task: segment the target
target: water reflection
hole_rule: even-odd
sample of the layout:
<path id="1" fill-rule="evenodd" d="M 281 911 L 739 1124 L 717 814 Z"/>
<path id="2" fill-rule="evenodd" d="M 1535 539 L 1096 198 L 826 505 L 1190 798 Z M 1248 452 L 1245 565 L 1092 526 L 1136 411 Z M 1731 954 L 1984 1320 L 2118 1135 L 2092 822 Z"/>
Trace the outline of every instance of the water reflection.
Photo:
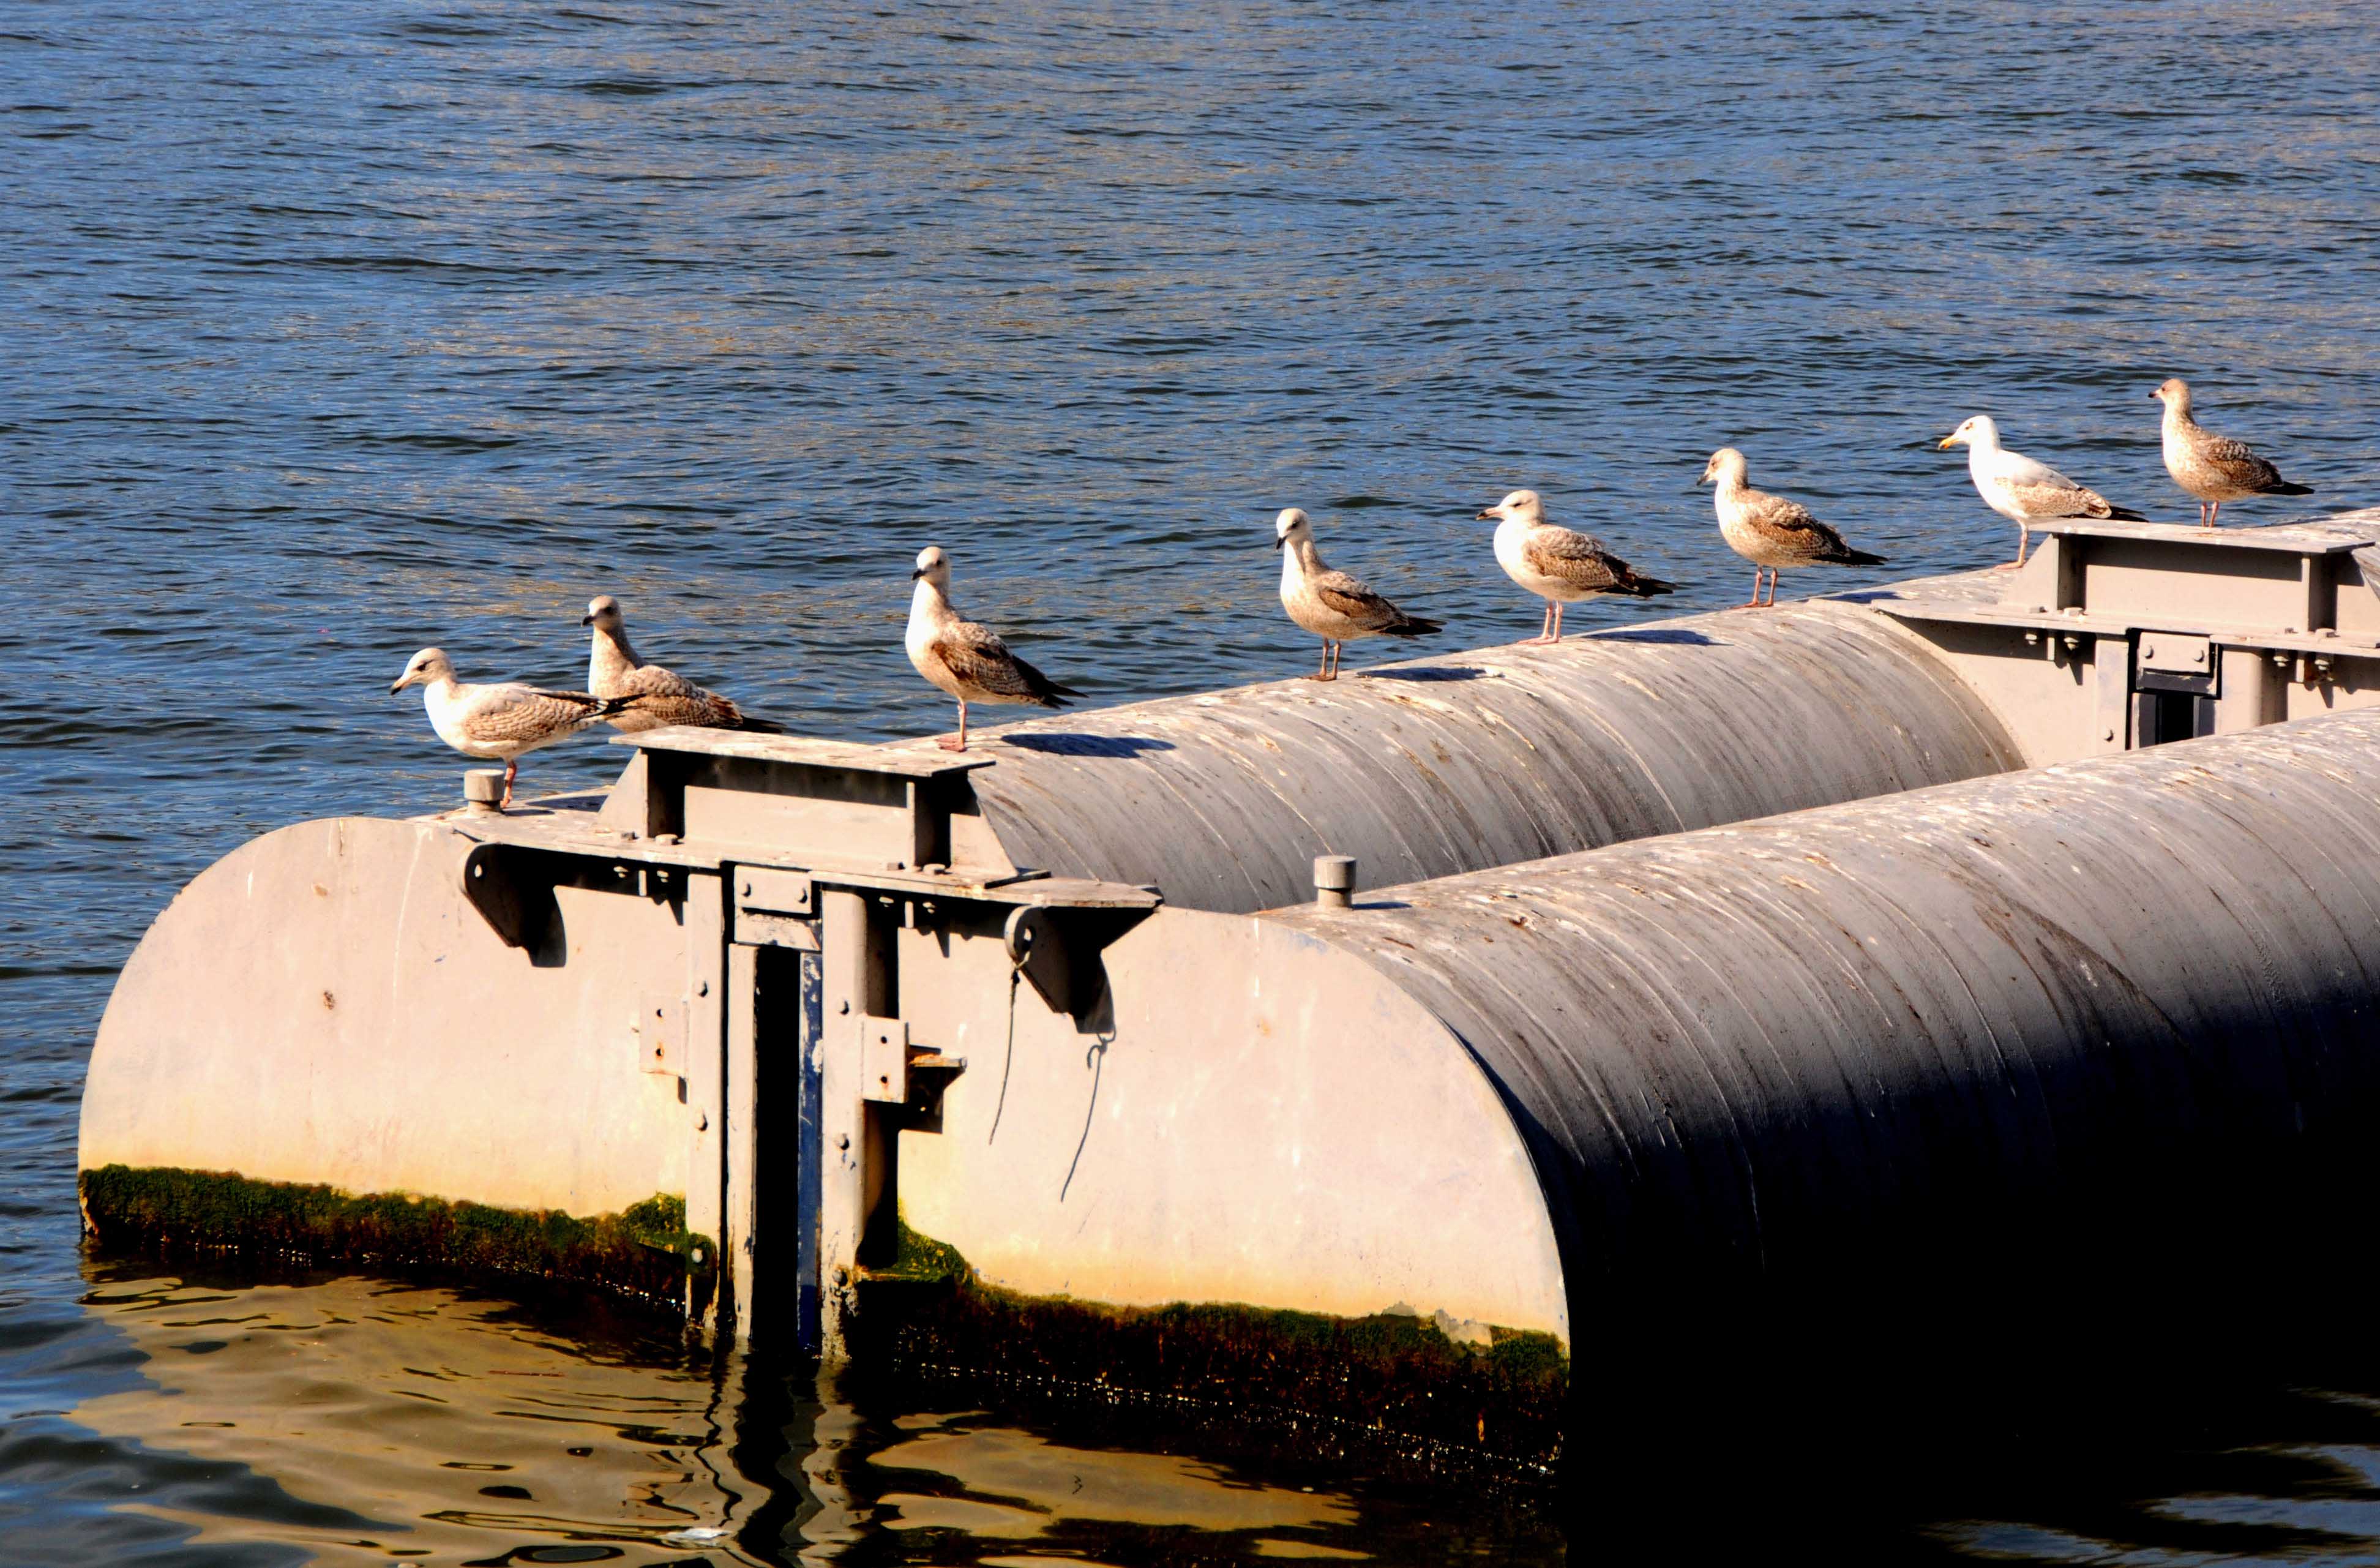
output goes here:
<path id="1" fill-rule="evenodd" d="M 661 1568 L 827 1561 L 989 1563 L 1295 1560 L 1431 1561 L 1458 1547 L 1510 1562 L 1560 1562 L 1560 1537 L 1546 1514 L 1345 1466 L 1267 1463 L 1261 1481 L 1231 1457 L 1184 1451 L 1194 1436 L 1087 1416 L 1072 1428 L 949 1397 L 874 1387 L 850 1401 L 821 1386 L 812 1367 L 768 1365 L 689 1345 L 674 1326 L 582 1303 L 518 1301 L 433 1284 L 347 1278 L 231 1280 L 94 1267 L 84 1308 L 140 1356 L 140 1382 L 87 1399 L 54 1423 L 59 1458 L 83 1473 L 114 1476 L 102 1511 L 177 1561 L 252 1563 L 422 1561 L 474 1565 L 606 1562 Z M 90 1521 L 36 1507 L 14 1522 L 0 1505 L 0 1540 L 42 1547 L 76 1539 Z"/>
<path id="2" fill-rule="evenodd" d="M 689 1545 L 713 1550 L 732 1530 L 744 1490 L 722 1477 L 720 1391 L 706 1367 L 656 1355 L 666 1344 L 623 1332 L 566 1340 L 528 1319 L 516 1307 L 444 1289 L 351 1279 L 216 1289 L 168 1278 L 98 1287 L 87 1304 L 145 1355 L 153 1387 L 107 1394 L 78 1405 L 69 1417 L 101 1435 L 272 1477 L 281 1496 L 251 1516 L 232 1517 L 166 1496 L 126 1504 L 188 1526 L 195 1543 L 273 1538 L 333 1559 L 358 1554 L 437 1560 L 683 1562 Z M 544 1550 L 560 1544 L 586 1549 L 568 1556 Z"/>

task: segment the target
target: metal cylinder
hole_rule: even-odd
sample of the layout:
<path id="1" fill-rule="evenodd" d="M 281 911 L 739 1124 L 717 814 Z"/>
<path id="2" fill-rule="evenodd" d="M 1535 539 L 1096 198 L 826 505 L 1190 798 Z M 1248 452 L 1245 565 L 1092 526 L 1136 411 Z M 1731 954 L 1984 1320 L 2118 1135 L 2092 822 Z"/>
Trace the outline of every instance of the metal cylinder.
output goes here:
<path id="1" fill-rule="evenodd" d="M 1363 911 L 1281 910 L 1265 916 L 1358 954 L 1457 1034 L 1490 1076 L 1529 1144 L 1563 1253 L 1575 1328 L 1624 1296 L 1640 1303 L 1718 1300 L 1756 1281 L 1840 1299 L 1850 1280 L 1916 1281 L 1931 1270 L 2032 1289 L 2117 1258 L 2240 1260 L 2290 1216 L 2360 1215 L 2379 1178 L 2380 1054 L 2372 1050 L 2373 999 L 2380 984 L 2380 831 L 2369 782 L 2380 774 L 2380 711 L 2362 711 L 1388 890 Z"/>
<path id="2" fill-rule="evenodd" d="M 484 768 L 468 770 L 464 773 L 464 796 L 472 815 L 492 815 L 497 813 L 504 792 L 504 770 Z"/>
<path id="3" fill-rule="evenodd" d="M 1351 856 L 1325 855 L 1315 857 L 1313 873 L 1317 905 L 1329 908 L 1347 908 L 1351 906 L 1356 881 L 1357 861 Z"/>
<path id="4" fill-rule="evenodd" d="M 968 775 L 977 804 L 1012 862 L 1067 875 L 1162 887 L 1171 905 L 1237 913 L 1307 901 L 1310 858 L 1324 844 L 1361 857 L 1377 883 L 1400 883 L 1996 772 L 2022 765 L 2022 754 L 1985 699 L 1960 681 L 1930 645 L 1888 618 L 1848 603 L 1806 602 L 1759 614 L 1704 614 L 1540 647 L 1500 647 L 1352 673 L 1332 683 L 1293 680 L 1031 721 L 986 738 L 997 764 Z"/>

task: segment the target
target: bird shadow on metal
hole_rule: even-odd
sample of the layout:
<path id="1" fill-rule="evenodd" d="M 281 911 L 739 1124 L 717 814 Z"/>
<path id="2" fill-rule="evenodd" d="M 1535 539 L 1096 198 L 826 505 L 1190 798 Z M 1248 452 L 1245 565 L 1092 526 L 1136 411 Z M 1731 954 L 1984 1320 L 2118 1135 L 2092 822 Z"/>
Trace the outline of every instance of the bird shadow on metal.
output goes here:
<path id="1" fill-rule="evenodd" d="M 1588 640 L 1628 642 L 1701 647 L 1724 646 L 1721 640 L 1702 632 L 1685 628 L 1656 626 L 1603 631 L 1587 634 Z"/>
<path id="2" fill-rule="evenodd" d="M 1475 667 L 1445 666 L 1402 666 L 1359 672 L 1360 678 L 1431 683 L 1476 680 L 1482 678 L 1487 672 Z"/>
<path id="3" fill-rule="evenodd" d="M 1148 752 L 1175 749 L 1172 743 L 1144 736 L 1112 736 L 1069 733 L 1034 733 L 1002 736 L 1004 744 L 1021 749 L 1051 755 L 1091 758 L 1133 759 Z"/>

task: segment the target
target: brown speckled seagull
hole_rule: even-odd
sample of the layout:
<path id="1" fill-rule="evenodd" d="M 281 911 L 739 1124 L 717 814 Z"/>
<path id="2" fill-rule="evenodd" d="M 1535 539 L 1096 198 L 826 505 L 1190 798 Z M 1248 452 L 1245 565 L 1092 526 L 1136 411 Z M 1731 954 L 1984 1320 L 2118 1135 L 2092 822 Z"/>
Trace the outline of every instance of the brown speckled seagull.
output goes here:
<path id="1" fill-rule="evenodd" d="M 623 611 L 615 598 L 605 594 L 590 601 L 581 625 L 592 627 L 589 687 L 597 697 L 627 699 L 604 721 L 625 734 L 674 725 L 717 728 L 764 733 L 783 733 L 782 726 L 745 714 L 735 702 L 666 669 L 642 662 L 627 639 Z"/>
<path id="2" fill-rule="evenodd" d="M 988 627 L 962 619 L 949 600 L 950 563 L 941 549 L 929 546 L 919 553 L 912 577 L 916 584 L 905 644 L 911 663 L 925 679 L 958 700 L 958 733 L 940 741 L 944 749 L 965 750 L 968 702 L 1019 703 L 1056 709 L 1081 693 L 1058 683 L 1015 654 Z"/>
<path id="3" fill-rule="evenodd" d="M 1546 523 L 1540 497 L 1534 491 L 1510 492 L 1500 503 L 1477 514 L 1479 520 L 1499 519 L 1494 538 L 1495 558 L 1515 583 L 1548 602 L 1541 635 L 1524 643 L 1558 643 L 1560 639 L 1563 605 L 1600 593 L 1645 598 L 1675 591 L 1675 585 L 1638 574 L 1592 535 Z"/>
<path id="4" fill-rule="evenodd" d="M 1350 574 L 1325 566 L 1315 546 L 1309 519 L 1300 508 L 1283 509 L 1275 519 L 1276 547 L 1284 555 L 1279 591 L 1285 611 L 1296 625 L 1324 640 L 1321 669 L 1311 680 L 1335 680 L 1342 642 L 1379 635 L 1406 638 L 1441 631 L 1439 622 L 1409 615 Z"/>
<path id="5" fill-rule="evenodd" d="M 2164 405 L 2161 433 L 2164 463 L 2175 482 L 2201 504 L 2201 528 L 2215 528 L 2222 503 L 2261 495 L 2300 496 L 2313 493 L 2312 487 L 2285 480 L 2272 463 L 2255 455 L 2245 444 L 2215 434 L 2193 420 L 2192 390 L 2185 382 L 2176 377 L 2161 383 L 2151 395 Z"/>
<path id="6" fill-rule="evenodd" d="M 1730 548 L 1755 565 L 1755 585 L 1746 607 L 1761 606 L 1761 577 L 1765 570 L 1769 579 L 1767 604 L 1774 606 L 1778 569 L 1822 564 L 1864 565 L 1886 564 L 1884 557 L 1849 548 L 1837 531 L 1795 501 L 1752 488 L 1746 481 L 1746 461 L 1740 450 L 1725 446 L 1712 455 L 1698 483 L 1716 483 L 1715 506 L 1722 536 Z"/>
<path id="7" fill-rule="evenodd" d="M 431 647 L 416 653 L 389 689 L 392 696 L 413 685 L 425 687 L 425 710 L 437 735 L 454 749 L 472 758 L 504 761 L 504 788 L 500 808 L 510 807 L 519 756 L 566 738 L 609 716 L 618 703 L 590 693 L 537 688 L 521 683 L 479 684 L 460 682 L 445 651 Z"/>

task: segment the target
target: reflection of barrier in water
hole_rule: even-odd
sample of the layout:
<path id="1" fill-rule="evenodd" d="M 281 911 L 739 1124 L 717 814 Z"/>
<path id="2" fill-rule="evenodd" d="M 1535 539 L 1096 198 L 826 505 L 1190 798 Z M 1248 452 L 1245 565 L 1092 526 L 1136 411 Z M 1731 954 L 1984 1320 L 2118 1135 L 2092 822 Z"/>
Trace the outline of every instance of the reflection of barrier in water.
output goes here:
<path id="1" fill-rule="evenodd" d="M 1231 1480 L 1211 1465 L 1169 1454 L 1109 1452 L 1068 1447 L 1014 1428 L 977 1427 L 964 1418 L 924 1416 L 902 1422 L 916 1434 L 868 1456 L 871 1467 L 895 1472 L 924 1472 L 955 1482 L 956 1491 L 895 1490 L 879 1493 L 877 1505 L 898 1512 L 882 1520 L 891 1529 L 952 1528 L 984 1537 L 1030 1538 L 1070 1522 L 1087 1521 L 1175 1527 L 1219 1533 L 1344 1527 L 1355 1524 L 1355 1511 L 1342 1500 L 1327 1494 Z M 1330 1544 L 1290 1537 L 1274 1548 L 1310 1546 L 1330 1553 Z"/>
<path id="2" fill-rule="evenodd" d="M 1279 683 L 1027 724 L 970 754 L 699 732 L 649 732 L 612 792 L 502 815 L 305 823 L 248 845 L 191 884 L 128 965 L 95 1050 L 82 1125 L 87 1205 L 103 1236 L 509 1268 L 675 1284 L 697 1317 L 843 1347 L 854 1309 L 899 1296 L 955 1328 L 939 1343 L 1017 1374 L 1309 1413 L 1532 1463 L 1560 1450 L 1572 1342 L 1645 1343 L 1721 1301 L 1840 1324 L 1916 1282 L 2046 1289 L 2081 1257 L 2138 1270 L 2175 1262 L 2176 1193 L 2320 1209 L 2362 1181 L 2354 1130 L 2380 1101 L 2352 1039 L 2380 952 L 2360 890 L 2380 876 L 2363 780 L 2379 761 L 2380 600 L 2362 564 L 2380 515 L 2233 531 L 2059 524 L 2025 569 L 1430 662 L 1431 679 Z M 1301 906 L 1318 855 L 1354 856 L 1375 893 L 1336 911 Z"/>
<path id="3" fill-rule="evenodd" d="M 152 1387 L 101 1396 L 68 1414 L 94 1432 L 208 1461 L 208 1486 L 147 1499 L 140 1506 L 190 1526 L 199 1544 L 224 1538 L 253 1542 L 260 1531 L 329 1556 L 424 1551 L 445 1562 L 570 1543 L 599 1543 L 619 1562 L 685 1562 L 686 1535 L 733 1524 L 745 1486 L 722 1477 L 725 1441 L 710 1370 L 655 1366 L 585 1349 L 521 1320 L 514 1308 L 443 1291 L 348 1278 L 318 1283 L 216 1288 L 168 1280 L 100 1285 L 86 1301 L 142 1355 Z M 227 1505 L 223 1465 L 241 1466 L 261 1478 L 248 1504 Z"/>

